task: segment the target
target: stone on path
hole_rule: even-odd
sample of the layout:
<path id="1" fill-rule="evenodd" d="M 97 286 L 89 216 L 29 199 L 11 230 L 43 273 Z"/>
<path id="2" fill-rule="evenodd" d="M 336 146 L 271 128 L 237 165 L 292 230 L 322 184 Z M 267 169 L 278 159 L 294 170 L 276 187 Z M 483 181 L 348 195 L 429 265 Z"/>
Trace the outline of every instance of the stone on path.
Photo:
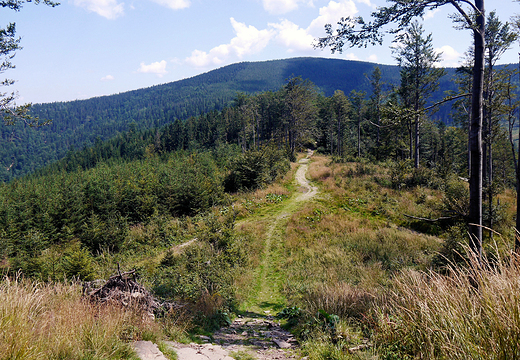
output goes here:
<path id="1" fill-rule="evenodd" d="M 158 346 L 150 341 L 137 341 L 133 343 L 133 347 L 136 352 L 138 356 L 141 360 L 169 360 L 164 355 L 159 349 Z"/>
<path id="2" fill-rule="evenodd" d="M 287 349 L 293 347 L 289 343 L 283 340 L 275 339 L 271 340 L 281 349 Z"/>
<path id="3" fill-rule="evenodd" d="M 186 346 L 178 345 L 174 348 L 177 353 L 178 360 L 235 360 L 229 356 L 227 351 L 221 347 L 216 345 L 208 344 L 199 345 L 191 344 Z"/>

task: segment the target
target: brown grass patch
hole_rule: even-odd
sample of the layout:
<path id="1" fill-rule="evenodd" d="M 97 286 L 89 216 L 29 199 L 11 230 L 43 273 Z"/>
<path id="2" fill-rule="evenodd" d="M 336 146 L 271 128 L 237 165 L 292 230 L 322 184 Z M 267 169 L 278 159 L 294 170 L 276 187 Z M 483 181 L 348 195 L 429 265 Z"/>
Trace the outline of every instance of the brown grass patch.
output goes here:
<path id="1" fill-rule="evenodd" d="M 319 284 L 307 290 L 302 299 L 304 306 L 310 313 L 315 314 L 321 309 L 330 314 L 334 314 L 343 317 L 362 319 L 373 306 L 376 295 L 358 286 L 354 286 L 344 282 L 339 283 Z"/>
<path id="2" fill-rule="evenodd" d="M 309 166 L 308 173 L 309 178 L 313 181 L 321 181 L 330 177 L 332 173 L 330 168 L 328 164 L 330 161 L 327 157 L 318 155 L 319 156 L 313 156 Z"/>
<path id="3" fill-rule="evenodd" d="M 391 349 L 395 358 L 408 357 L 426 359 L 517 359 L 520 353 L 520 261 L 516 255 L 509 255 L 506 261 L 495 260 L 493 264 L 484 259 L 482 267 L 474 260 L 466 267 L 452 267 L 450 276 L 445 276 L 432 272 L 404 271 L 394 282 L 394 291 L 390 292 L 386 300 L 378 309 L 379 320 L 376 336 L 380 349 Z"/>
<path id="4" fill-rule="evenodd" d="M 0 359 L 72 359 L 87 358 L 112 359 L 131 358 L 133 353 L 126 341 L 141 339 L 144 332 L 157 331 L 157 325 L 148 317 L 134 310 L 113 306 L 93 304 L 81 297 L 81 289 L 78 285 L 46 284 L 4 278 L 0 284 Z"/>

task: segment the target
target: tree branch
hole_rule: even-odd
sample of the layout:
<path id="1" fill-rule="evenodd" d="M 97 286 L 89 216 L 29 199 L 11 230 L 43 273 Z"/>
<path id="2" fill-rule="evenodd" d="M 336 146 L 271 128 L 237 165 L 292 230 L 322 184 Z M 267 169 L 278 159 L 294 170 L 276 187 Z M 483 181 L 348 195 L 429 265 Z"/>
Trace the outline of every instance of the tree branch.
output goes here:
<path id="1" fill-rule="evenodd" d="M 466 93 L 464 94 L 460 94 L 458 95 L 445 98 L 442 100 L 430 106 L 423 109 L 422 110 L 422 111 L 426 111 L 431 109 L 437 106 L 449 101 L 458 99 L 458 98 L 470 96 L 473 95 L 470 93 Z"/>
<path id="2" fill-rule="evenodd" d="M 413 215 L 403 214 L 406 217 L 418 220 L 429 222 L 435 222 L 445 220 L 450 220 L 459 217 L 459 215 L 457 215 L 446 217 L 441 217 L 434 219 L 425 218 L 412 216 Z"/>

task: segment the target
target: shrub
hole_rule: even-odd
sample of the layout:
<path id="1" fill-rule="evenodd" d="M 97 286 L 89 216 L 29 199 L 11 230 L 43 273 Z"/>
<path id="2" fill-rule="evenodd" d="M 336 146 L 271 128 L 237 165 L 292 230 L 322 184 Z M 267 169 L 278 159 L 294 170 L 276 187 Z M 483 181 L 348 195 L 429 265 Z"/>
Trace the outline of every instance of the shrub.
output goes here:
<path id="1" fill-rule="evenodd" d="M 229 173 L 224 181 L 224 187 L 227 192 L 235 192 L 239 190 L 253 190 L 264 186 L 274 181 L 277 177 L 286 173 L 290 167 L 289 163 L 285 156 L 283 151 L 271 146 L 267 146 L 258 150 L 251 150 L 244 153 L 237 157 L 233 162 Z"/>
<path id="2" fill-rule="evenodd" d="M 411 160 L 402 160 L 397 162 L 392 162 L 390 166 L 390 177 L 392 185 L 395 189 L 400 189 L 404 186 L 406 186 L 407 179 L 411 171 Z"/>

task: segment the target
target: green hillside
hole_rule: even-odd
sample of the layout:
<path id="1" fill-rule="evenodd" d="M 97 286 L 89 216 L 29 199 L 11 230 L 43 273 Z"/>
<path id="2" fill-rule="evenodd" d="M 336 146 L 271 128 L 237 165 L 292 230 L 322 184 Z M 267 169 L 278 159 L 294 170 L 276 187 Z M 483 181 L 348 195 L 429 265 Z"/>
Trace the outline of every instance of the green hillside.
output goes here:
<path id="1" fill-rule="evenodd" d="M 354 90 L 369 92 L 369 83 L 366 75 L 371 73 L 376 64 L 363 62 L 332 59 L 308 58 L 295 58 L 283 60 L 238 63 L 184 80 L 114 95 L 83 100 L 34 105 L 32 110 L 35 116 L 53 121 L 51 125 L 35 130 L 22 125 L 6 127 L 0 124 L 0 178 L 5 181 L 31 172 L 63 157 L 71 147 L 78 148 L 92 145 L 98 140 L 105 140 L 128 130 L 131 124 L 141 130 L 158 127 L 170 123 L 175 119 L 182 120 L 214 110 L 219 110 L 232 103 L 239 92 L 252 93 L 278 90 L 291 76 L 300 76 L 313 82 L 326 96 L 330 96 L 336 89 L 343 90 L 347 94 Z M 399 75 L 398 66 L 381 66 L 383 81 L 389 85 L 398 83 Z M 442 92 L 451 85 L 449 80 L 443 82 L 441 90 L 435 98 L 441 98 Z"/>
<path id="2" fill-rule="evenodd" d="M 0 271 L 8 276 L 0 280 L 0 321 L 7 336 L 0 336 L 0 359 L 137 359 L 131 345 L 134 340 L 150 340 L 171 354 L 178 344 L 167 341 L 193 342 L 207 339 L 216 345 L 230 333 L 238 350 L 229 354 L 238 359 L 264 358 L 265 350 L 273 350 L 269 360 L 297 358 L 320 359 L 518 359 L 520 263 L 514 253 L 515 169 L 508 139 L 502 131 L 493 141 L 494 196 L 485 201 L 484 223 L 494 230 L 484 232 L 482 264 L 475 264 L 465 247 L 468 242 L 467 132 L 464 126 L 448 126 L 427 115 L 421 123 L 420 166 L 413 168 L 409 117 L 386 98 L 381 105 L 384 117 L 378 118 L 376 100 L 337 91 L 327 97 L 312 83 L 296 76 L 274 90 L 236 97 L 233 106 L 174 121 L 161 127 L 139 131 L 137 120 L 126 130 L 104 142 L 98 136 L 93 146 L 70 151 L 59 161 L 31 174 L 0 185 Z M 124 286 L 120 301 L 110 295 L 100 299 L 78 281 L 110 278 L 129 285 L 127 275 L 155 299 L 143 300 L 134 287 Z M 267 335 L 280 333 L 279 322 L 292 331 L 293 346 L 284 349 Z M 93 107 L 79 112 L 89 118 L 82 131 L 102 128 Z M 165 116 L 144 116 L 149 126 L 159 124 Z M 41 144 L 33 140 L 26 142 L 37 153 Z M 57 148 L 49 139 L 45 146 Z M 19 141 L 13 131 L 11 142 Z M 482 266 L 477 278 L 474 269 Z M 159 109 L 151 105 L 145 111 Z"/>

